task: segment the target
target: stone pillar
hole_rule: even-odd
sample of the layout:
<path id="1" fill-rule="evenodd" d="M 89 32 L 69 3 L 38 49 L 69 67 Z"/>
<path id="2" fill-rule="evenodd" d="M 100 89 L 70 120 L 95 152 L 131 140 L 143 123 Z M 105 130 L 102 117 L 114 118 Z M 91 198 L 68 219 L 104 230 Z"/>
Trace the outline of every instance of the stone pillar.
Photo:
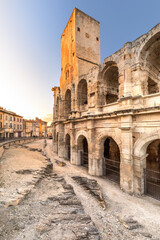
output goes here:
<path id="1" fill-rule="evenodd" d="M 139 195 L 144 194 L 145 186 L 145 174 L 146 164 L 146 160 L 147 154 L 144 154 L 146 155 L 140 157 L 134 156 L 134 160 L 133 173 L 133 190 L 135 194 Z"/>
<path id="2" fill-rule="evenodd" d="M 64 128 L 63 124 L 59 124 L 58 127 L 58 157 L 65 158 L 65 149 L 64 134 Z"/>
<path id="3" fill-rule="evenodd" d="M 125 97 L 124 96 L 124 71 L 123 71 L 119 69 L 119 80 L 118 78 L 119 84 L 119 98 Z"/>
<path id="4" fill-rule="evenodd" d="M 95 159 L 97 158 L 95 157 L 91 159 L 90 159 L 89 174 L 95 176 L 101 176 L 105 175 L 103 173 L 103 168 L 104 170 L 103 166 L 104 162 L 103 158 L 99 159 Z"/>
<path id="5" fill-rule="evenodd" d="M 95 150 L 96 144 L 96 136 L 95 131 L 94 120 L 91 120 L 87 122 L 88 134 L 88 157 L 89 161 L 88 172 L 90 175 L 98 176 L 102 176 L 102 159 L 97 159 Z"/>
<path id="6" fill-rule="evenodd" d="M 65 115 L 65 98 L 64 100 L 60 94 L 59 103 L 59 108 L 58 119 L 60 120 L 64 119 Z"/>
<path id="7" fill-rule="evenodd" d="M 123 93 L 124 97 L 126 97 L 131 96 L 132 90 L 131 72 L 131 55 L 132 57 L 131 50 L 132 44 L 131 42 L 127 42 L 124 46 L 124 95 Z"/>
<path id="8" fill-rule="evenodd" d="M 77 152 L 77 147 L 76 136 L 76 132 L 75 125 L 74 123 L 70 123 L 71 136 L 71 140 L 70 144 L 71 148 L 71 164 L 78 165 L 79 165 L 78 162 L 77 157 L 78 159 Z"/>
<path id="9" fill-rule="evenodd" d="M 138 65 L 134 65 L 136 66 L 132 66 L 132 79 L 134 79 L 133 84 L 132 82 L 133 86 L 132 88 L 133 92 L 133 96 L 143 96 L 145 94 L 147 85 L 146 86 L 147 82 L 148 74 L 146 71 L 142 71 L 140 66 Z"/>
<path id="10" fill-rule="evenodd" d="M 120 186 L 124 191 L 129 193 L 133 193 L 133 166 L 132 151 L 133 147 L 132 130 L 132 116 L 121 117 L 121 140 L 122 144 L 121 149 L 121 153 L 120 172 Z"/>

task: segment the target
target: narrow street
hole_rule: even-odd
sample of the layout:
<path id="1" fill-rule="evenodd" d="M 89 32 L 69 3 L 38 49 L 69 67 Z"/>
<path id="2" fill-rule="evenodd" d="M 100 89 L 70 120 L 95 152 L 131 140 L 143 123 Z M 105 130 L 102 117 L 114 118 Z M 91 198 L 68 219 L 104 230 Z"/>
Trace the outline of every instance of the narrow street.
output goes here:
<path id="1" fill-rule="evenodd" d="M 24 145 L 15 145 L 6 150 L 0 162 L 0 217 L 0 240 L 36 240 L 40 239 L 47 240 L 79 240 L 83 239 L 87 240 L 96 240 L 100 239 L 105 240 L 124 240 L 129 239 L 140 240 L 147 239 L 160 240 L 160 202 L 154 199 L 145 196 L 139 197 L 131 196 L 121 191 L 118 185 L 104 178 L 99 178 L 88 175 L 86 168 L 71 165 L 69 161 L 61 159 L 54 155 L 52 148 L 52 140 L 47 140 L 47 144 L 44 144 L 44 139 L 30 144 Z M 51 168 L 53 162 L 53 171 Z"/>

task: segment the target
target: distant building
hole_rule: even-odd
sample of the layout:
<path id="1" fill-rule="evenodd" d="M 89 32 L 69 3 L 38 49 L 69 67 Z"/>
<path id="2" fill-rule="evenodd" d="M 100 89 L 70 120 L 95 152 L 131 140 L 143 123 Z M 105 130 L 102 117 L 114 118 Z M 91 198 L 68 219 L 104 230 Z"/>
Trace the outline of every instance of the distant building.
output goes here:
<path id="1" fill-rule="evenodd" d="M 44 121 L 38 118 L 35 119 L 37 126 L 38 127 L 39 125 L 39 135 L 37 136 L 42 137 L 47 137 L 47 122 Z M 37 133 L 38 135 L 38 132 Z"/>
<path id="2" fill-rule="evenodd" d="M 0 139 L 3 139 L 3 129 L 4 125 L 3 118 L 4 120 L 3 114 L 4 116 L 3 110 L 2 112 L 0 107 Z"/>
<path id="3" fill-rule="evenodd" d="M 38 118 L 34 119 L 23 119 L 23 117 L 11 111 L 9 111 L 1 107 L 0 108 L 0 140 L 11 139 L 11 138 L 30 137 L 47 137 L 47 122 L 42 120 Z"/>
<path id="4" fill-rule="evenodd" d="M 23 120 L 23 124 L 24 136 L 27 137 L 31 137 L 36 136 L 36 124 L 35 120 L 29 120 L 25 119 Z"/>
<path id="5" fill-rule="evenodd" d="M 14 138 L 23 137 L 23 117 L 15 113 L 2 108 L 1 106 L 0 108 L 0 139 Z"/>

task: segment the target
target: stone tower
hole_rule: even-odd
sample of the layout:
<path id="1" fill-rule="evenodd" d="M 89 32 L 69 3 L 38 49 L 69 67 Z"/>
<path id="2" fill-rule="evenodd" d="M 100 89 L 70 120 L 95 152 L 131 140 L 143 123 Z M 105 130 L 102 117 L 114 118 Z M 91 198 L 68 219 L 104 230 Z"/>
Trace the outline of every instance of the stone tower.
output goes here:
<path id="1" fill-rule="evenodd" d="M 66 85 L 71 84 L 77 81 L 81 75 L 87 74 L 89 70 L 95 66 L 100 64 L 100 23 L 96 20 L 79 10 L 76 7 L 73 11 L 71 16 L 67 24 L 61 37 L 61 71 L 60 86 L 62 93 Z"/>

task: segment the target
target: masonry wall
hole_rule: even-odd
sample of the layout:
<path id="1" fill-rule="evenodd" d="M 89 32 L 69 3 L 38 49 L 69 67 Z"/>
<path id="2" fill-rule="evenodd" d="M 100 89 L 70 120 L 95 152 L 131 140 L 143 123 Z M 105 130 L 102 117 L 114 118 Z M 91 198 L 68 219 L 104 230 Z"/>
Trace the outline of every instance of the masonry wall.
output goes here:
<path id="1" fill-rule="evenodd" d="M 75 9 L 70 20 L 75 21 L 74 43 L 71 40 L 73 22 L 69 21 L 65 31 L 67 37 L 66 44 L 62 39 L 62 44 L 65 48 L 67 43 L 68 50 L 62 50 L 62 54 L 67 55 L 62 57 L 62 63 L 63 67 L 68 61 L 75 71 L 68 80 L 64 81 L 64 75 L 61 75 L 61 87 L 55 89 L 55 107 L 59 112 L 54 111 L 54 151 L 61 157 L 66 157 L 66 135 L 70 135 L 70 147 L 71 155 L 70 160 L 72 164 L 81 165 L 79 146 L 81 137 L 88 139 L 88 157 L 89 161 L 88 168 L 88 174 L 99 176 L 104 176 L 104 145 L 105 139 L 109 137 L 113 139 L 115 143 L 112 147 L 118 146 L 120 154 L 120 187 L 125 191 L 129 193 L 143 194 L 145 181 L 144 171 L 146 168 L 146 162 L 148 147 L 153 141 L 160 139 L 160 76 L 156 69 L 160 67 L 159 53 L 160 45 L 160 24 L 133 42 L 128 42 L 118 51 L 104 60 L 103 64 L 100 65 L 100 28 L 99 23 L 85 14 Z M 68 89 L 71 91 L 71 112 L 66 116 L 64 112 L 66 102 L 65 99 L 65 94 Z M 71 56 L 72 43 L 75 47 L 75 54 L 73 59 L 68 56 Z M 56 102 L 59 97 L 59 103 Z M 110 155 L 114 158 L 114 154 Z"/>

